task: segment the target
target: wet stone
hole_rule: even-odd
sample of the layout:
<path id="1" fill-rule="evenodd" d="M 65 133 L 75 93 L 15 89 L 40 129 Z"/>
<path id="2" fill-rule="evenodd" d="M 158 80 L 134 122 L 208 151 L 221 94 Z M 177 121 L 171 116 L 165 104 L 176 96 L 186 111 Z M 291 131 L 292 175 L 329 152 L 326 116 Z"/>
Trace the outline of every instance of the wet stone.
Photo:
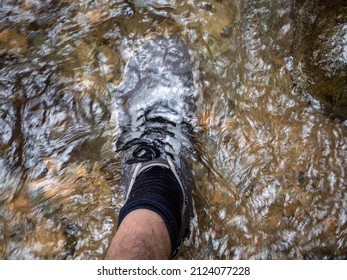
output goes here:
<path id="1" fill-rule="evenodd" d="M 101 14 L 101 9 L 97 8 L 96 9 L 88 11 L 86 14 L 87 18 L 92 22 L 95 23 L 101 20 L 102 15 Z"/>
<path id="2" fill-rule="evenodd" d="M 0 34 L 0 47 L 6 47 L 4 48 L 8 50 L 7 51 L 18 53 L 23 53 L 27 50 L 28 40 L 27 36 L 24 35 L 19 33 L 16 29 L 4 29 Z M 0 49 L 0 55 L 2 51 Z"/>
<path id="3" fill-rule="evenodd" d="M 301 204 L 299 201 L 295 200 L 291 201 L 289 201 L 284 204 L 284 215 L 287 217 L 291 217 L 296 216 L 296 215 L 300 209 L 298 208 L 302 205 Z"/>
<path id="4" fill-rule="evenodd" d="M 303 1 L 298 0 L 297 3 L 296 27 L 297 31 L 293 50 L 294 54 L 295 70 L 294 78 L 299 85 L 310 94 L 319 100 L 330 117 L 345 119 L 347 118 L 347 60 L 346 46 L 347 30 L 347 6 L 346 1 L 342 0 L 332 1 L 327 0 Z"/>

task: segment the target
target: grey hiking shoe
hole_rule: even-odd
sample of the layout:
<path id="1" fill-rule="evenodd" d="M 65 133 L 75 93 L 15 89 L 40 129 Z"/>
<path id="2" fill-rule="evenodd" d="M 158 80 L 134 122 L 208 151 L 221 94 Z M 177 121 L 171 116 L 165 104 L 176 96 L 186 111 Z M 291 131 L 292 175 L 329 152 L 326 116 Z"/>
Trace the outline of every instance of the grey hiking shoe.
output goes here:
<path id="1" fill-rule="evenodd" d="M 149 209 L 160 208 L 162 212 L 173 212 L 164 219 L 169 229 L 172 245 L 172 256 L 176 257 L 181 242 L 189 232 L 190 220 L 192 216 L 192 201 L 191 192 L 193 183 L 191 173 L 186 159 L 191 155 L 192 146 L 191 141 L 193 118 L 197 93 L 194 81 L 193 72 L 194 64 L 188 50 L 180 38 L 176 36 L 165 37 L 159 36 L 146 41 L 137 49 L 126 65 L 123 81 L 117 89 L 118 104 L 123 104 L 118 117 L 121 121 L 121 132 L 115 144 L 120 159 L 124 168 L 126 192 L 126 199 L 125 210 L 119 214 L 121 221 L 129 211 L 136 209 L 140 201 Z M 160 201 L 165 200 L 166 206 Z M 174 239 L 172 235 L 178 235 Z M 150 204 L 145 200 L 150 200 Z"/>

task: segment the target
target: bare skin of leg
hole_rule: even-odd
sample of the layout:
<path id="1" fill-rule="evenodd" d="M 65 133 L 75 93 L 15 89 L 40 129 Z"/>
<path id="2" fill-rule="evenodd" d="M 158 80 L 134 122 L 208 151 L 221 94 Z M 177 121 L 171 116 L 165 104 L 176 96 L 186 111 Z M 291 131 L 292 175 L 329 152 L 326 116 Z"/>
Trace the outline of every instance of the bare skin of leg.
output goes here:
<path id="1" fill-rule="evenodd" d="M 125 217 L 120 226 L 113 239 L 106 255 L 105 259 L 122 260 L 134 260 L 169 259 L 171 251 L 171 244 L 169 234 L 165 224 L 161 217 L 156 213 L 152 211 L 144 209 L 139 209 L 131 212 Z"/>

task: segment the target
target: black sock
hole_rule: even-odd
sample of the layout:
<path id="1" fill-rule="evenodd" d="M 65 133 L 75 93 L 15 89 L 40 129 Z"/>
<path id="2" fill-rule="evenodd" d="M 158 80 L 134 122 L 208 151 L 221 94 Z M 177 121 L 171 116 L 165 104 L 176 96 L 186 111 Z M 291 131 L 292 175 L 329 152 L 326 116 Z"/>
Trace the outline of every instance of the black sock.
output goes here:
<path id="1" fill-rule="evenodd" d="M 183 194 L 180 186 L 176 178 L 170 169 L 158 166 L 155 166 L 139 174 L 133 186 L 126 203 L 122 208 L 119 214 L 118 221 L 118 227 L 127 214 L 137 209 L 147 209 L 153 211 L 162 217 L 165 223 L 169 233 L 171 244 L 171 250 L 173 255 L 178 249 L 181 243 L 180 228 L 181 230 L 182 215 L 181 211 L 183 202 Z"/>

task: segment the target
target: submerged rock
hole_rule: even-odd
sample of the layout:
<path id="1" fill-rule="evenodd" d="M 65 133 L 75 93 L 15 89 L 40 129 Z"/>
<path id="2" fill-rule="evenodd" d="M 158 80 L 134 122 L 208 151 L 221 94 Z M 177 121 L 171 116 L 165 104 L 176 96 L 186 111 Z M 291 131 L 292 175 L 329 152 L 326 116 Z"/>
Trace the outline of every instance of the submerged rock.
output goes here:
<path id="1" fill-rule="evenodd" d="M 7 52 L 14 53 L 22 54 L 23 53 L 27 50 L 28 40 L 27 36 L 19 33 L 16 28 L 12 28 L 14 29 L 5 29 L 0 32 L 0 54 L 1 54 L 6 50 Z"/>
<path id="2" fill-rule="evenodd" d="M 311 1 L 301 0 L 297 0 L 295 9 L 296 29 L 295 41 L 293 50 L 295 69 L 294 78 L 300 87 L 301 87 L 310 94 L 320 100 L 328 115 L 333 118 L 347 119 L 347 2 L 344 0 L 331 1 L 327 0 L 317 0 Z"/>

